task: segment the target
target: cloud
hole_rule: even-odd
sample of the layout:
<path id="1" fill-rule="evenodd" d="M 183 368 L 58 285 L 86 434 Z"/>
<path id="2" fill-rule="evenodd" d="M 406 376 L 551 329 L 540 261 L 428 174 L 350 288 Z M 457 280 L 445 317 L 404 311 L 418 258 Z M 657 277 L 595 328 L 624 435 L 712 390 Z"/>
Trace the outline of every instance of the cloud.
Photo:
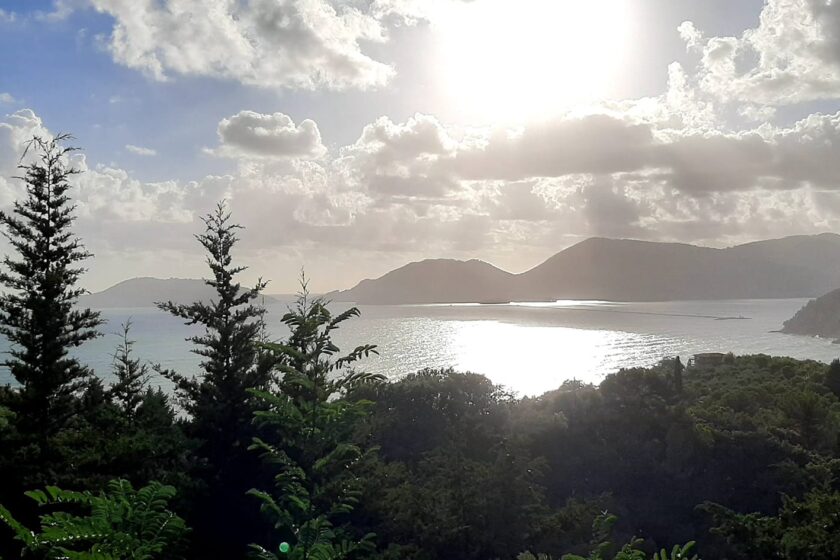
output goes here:
<path id="1" fill-rule="evenodd" d="M 226 157 L 289 158 L 318 159 L 326 153 L 317 124 L 311 120 L 307 119 L 296 125 L 290 117 L 282 113 L 264 114 L 251 111 L 242 111 L 231 117 L 221 120 L 217 130 L 221 145 L 212 152 Z"/>
<path id="2" fill-rule="evenodd" d="M 0 92 L 0 104 L 11 104 L 15 102 L 16 100 L 11 94 L 3 92 Z"/>
<path id="3" fill-rule="evenodd" d="M 77 230 L 97 256 L 93 271 L 106 267 L 114 281 L 130 273 L 117 265 L 136 257 L 153 268 L 135 273 L 174 275 L 193 273 L 186 263 L 202 262 L 191 235 L 202 228 L 199 219 L 217 200 L 227 199 L 237 220 L 247 226 L 240 249 L 243 261 L 269 277 L 282 264 L 314 258 L 328 271 L 327 262 L 342 262 L 351 280 L 371 273 L 355 262 L 399 265 L 405 259 L 444 255 L 483 258 L 514 268 L 532 263 L 583 237 L 597 235 L 722 244 L 788 234 L 817 232 L 840 227 L 840 115 L 812 115 L 784 128 L 764 125 L 735 132 L 675 126 L 663 96 L 660 108 L 616 114 L 572 115 L 522 127 L 466 130 L 423 114 L 398 122 L 382 117 L 364 127 L 356 141 L 325 154 L 316 124 L 295 124 L 287 115 L 240 112 L 220 124 L 220 147 L 237 159 L 236 171 L 228 175 L 210 175 L 191 181 L 141 182 L 124 169 L 89 163 L 84 154 L 73 155 L 73 164 L 85 173 L 76 178 Z M 0 122 L 0 209 L 22 194 L 20 182 L 12 179 L 26 140 L 34 134 L 50 134 L 37 115 L 26 108 Z M 162 265 L 141 255 L 166 255 Z"/>
<path id="4" fill-rule="evenodd" d="M 832 0 L 767 0 L 762 10 L 758 27 L 746 30 L 738 37 L 706 37 L 690 22 L 684 22 L 678 29 L 690 50 L 701 53 L 699 77 L 705 90 L 724 100 L 781 106 L 823 99 L 835 99 L 840 97 L 840 3 Z"/>
<path id="5" fill-rule="evenodd" d="M 15 22 L 17 18 L 14 12 L 7 11 L 0 8 L 0 23 L 10 23 Z"/>
<path id="6" fill-rule="evenodd" d="M 697 49 L 701 44 L 704 35 L 697 29 L 693 22 L 689 21 L 684 21 L 677 28 L 681 38 L 685 41 L 686 45 L 690 50 Z"/>
<path id="7" fill-rule="evenodd" d="M 340 149 L 339 157 L 333 162 L 333 168 L 347 188 L 364 191 L 381 200 L 412 200 L 434 198 L 443 198 L 458 187 L 456 180 L 447 170 L 444 164 L 452 155 L 457 143 L 434 117 L 418 114 L 403 123 L 394 123 L 389 118 L 383 117 L 364 127 L 359 139 L 353 144 Z"/>
<path id="8" fill-rule="evenodd" d="M 51 12 L 36 11 L 35 16 L 36 20 L 50 23 L 54 23 L 66 20 L 69 17 L 76 11 L 86 5 L 88 0 L 53 0 L 53 7 Z"/>
<path id="9" fill-rule="evenodd" d="M 130 144 L 125 145 L 126 150 L 136 155 L 143 156 L 153 156 L 157 155 L 157 151 L 150 148 L 142 147 Z"/>
<path id="10" fill-rule="evenodd" d="M 361 44 L 365 42 L 384 42 L 387 36 L 382 24 L 362 3 L 352 3 L 335 0 L 255 0 L 207 2 L 196 0 L 90 0 L 96 9 L 113 17 L 116 23 L 107 42 L 109 51 L 116 62 L 142 71 L 156 80 L 165 80 L 173 75 L 206 76 L 235 80 L 245 84 L 268 88 L 335 89 L 359 88 L 364 89 L 382 86 L 391 78 L 394 69 L 363 52 Z"/>
<path id="11" fill-rule="evenodd" d="M 697 64 L 673 63 L 667 69 L 667 89 L 658 96 L 612 102 L 517 126 L 470 128 L 419 113 L 403 120 L 383 116 L 361 128 L 357 140 L 327 149 L 316 121 L 294 121 L 288 114 L 241 111 L 217 123 L 218 144 L 208 151 L 235 161 L 229 174 L 195 177 L 193 181 L 141 182 L 125 170 L 74 157 L 73 162 L 84 172 L 76 182 L 80 233 L 104 262 L 114 262 L 112 274 L 125 276 L 129 256 L 145 263 L 147 274 L 182 274 L 186 262 L 202 262 L 191 235 L 201 229 L 199 217 L 221 199 L 228 200 L 237 220 L 247 226 L 241 247 L 245 261 L 267 275 L 287 263 L 296 271 L 301 261 L 316 259 L 328 274 L 327 289 L 339 262 L 347 281 L 410 259 L 442 255 L 478 257 L 513 267 L 528 265 L 586 236 L 599 235 L 724 244 L 766 237 L 840 229 L 840 114 L 814 113 L 792 121 L 784 106 L 840 96 L 840 3 L 823 0 L 767 0 L 757 26 L 733 37 L 711 35 L 686 21 L 677 30 Z M 434 21 L 436 10 L 453 0 L 227 0 L 210 3 L 194 0 L 90 0 L 97 9 L 114 17 L 113 33 L 103 39 L 115 61 L 161 80 L 185 76 L 211 76 L 266 88 L 372 88 L 387 83 L 394 71 L 368 42 L 385 42 L 389 28 Z M 13 180 L 24 143 L 34 134 L 50 134 L 36 113 L 25 108 L 0 120 L 0 209 L 22 194 L 21 182 Z M 138 155 L 155 155 L 152 149 L 127 144 L 125 149 Z M 141 255 L 166 255 L 163 265 Z"/>
<path id="12" fill-rule="evenodd" d="M 714 128 L 713 110 L 704 118 L 682 118 L 675 122 L 667 105 L 675 103 L 666 96 L 657 101 L 665 107 L 649 112 L 655 119 L 601 114 L 568 117 L 512 129 L 461 130 L 420 114 L 401 124 L 383 118 L 366 127 L 357 142 L 340 150 L 332 165 L 338 181 L 350 190 L 363 192 L 372 202 L 358 211 L 357 220 L 381 208 L 426 224 L 432 216 L 446 223 L 461 216 L 487 216 L 497 223 L 485 239 L 500 235 L 504 244 L 551 242 L 564 234 L 624 236 L 719 243 L 722 239 L 745 240 L 771 232 L 774 220 L 781 224 L 777 234 L 819 231 L 838 224 L 837 218 L 825 213 L 810 193 L 840 191 L 840 149 L 840 115 L 812 115 L 787 127 L 762 126 L 729 133 Z"/>
<path id="13" fill-rule="evenodd" d="M 469 179 L 497 179 L 518 180 L 530 177 L 558 176 L 579 173 L 610 173 L 638 169 L 646 164 L 655 141 L 650 126 L 602 114 L 594 114 L 589 116 L 554 119 L 548 122 L 532 124 L 520 129 L 499 128 L 474 139 L 455 156 L 452 164 L 459 176 Z"/>

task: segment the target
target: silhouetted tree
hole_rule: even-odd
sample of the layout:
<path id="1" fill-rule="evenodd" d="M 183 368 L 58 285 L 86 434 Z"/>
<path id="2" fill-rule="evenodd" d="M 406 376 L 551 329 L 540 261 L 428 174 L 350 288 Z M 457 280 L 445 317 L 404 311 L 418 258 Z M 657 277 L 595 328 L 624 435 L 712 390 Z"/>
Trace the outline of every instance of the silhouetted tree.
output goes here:
<path id="1" fill-rule="evenodd" d="M 148 366 L 132 355 L 134 341 L 130 339 L 131 319 L 122 325 L 121 341 L 115 352 L 113 359 L 113 372 L 116 379 L 110 388 L 109 393 L 119 404 L 125 413 L 130 417 L 134 416 L 138 406 L 143 402 L 149 378 Z"/>
<path id="2" fill-rule="evenodd" d="M 74 150 L 61 145 L 70 136 L 60 135 L 50 140 L 35 137 L 28 144 L 27 151 L 37 155 L 31 164 L 23 165 L 26 196 L 24 200 L 15 202 L 11 213 L 0 213 L 0 227 L 17 255 L 5 257 L 0 283 L 6 290 L 0 298 L 0 331 L 12 344 L 8 359 L 3 362 L 20 385 L 19 396 L 13 402 L 18 428 L 23 434 L 37 434 L 43 449 L 49 437 L 59 431 L 76 411 L 75 400 L 91 374 L 69 351 L 100 335 L 96 328 L 102 323 L 98 312 L 76 308 L 77 299 L 86 291 L 76 285 L 85 269 L 77 264 L 91 256 L 72 232 L 74 206 L 68 194 L 70 187 L 69 178 L 79 171 L 67 165 L 67 154 Z"/>
<path id="3" fill-rule="evenodd" d="M 682 393 L 683 387 L 683 373 L 685 369 L 684 365 L 683 365 L 679 356 L 677 356 L 674 361 L 673 368 L 673 376 L 674 386 L 678 394 Z"/>
<path id="4" fill-rule="evenodd" d="M 267 284 L 260 279 L 253 288 L 244 288 L 234 278 L 247 268 L 233 265 L 232 250 L 238 240 L 236 232 L 241 226 L 231 223 L 229 213 L 224 203 L 219 203 L 215 210 L 204 218 L 205 233 L 195 236 L 206 251 L 211 277 L 204 282 L 215 291 L 215 296 L 210 302 L 197 302 L 185 305 L 172 302 L 158 303 L 159 308 L 185 320 L 187 324 L 204 326 L 204 333 L 187 339 L 195 345 L 193 352 L 203 357 L 200 374 L 192 377 L 156 368 L 174 383 L 180 403 L 192 418 L 187 434 L 198 441 L 197 457 L 198 471 L 193 475 L 203 479 L 206 486 L 203 497 L 195 502 L 194 520 L 196 542 L 202 550 L 216 557 L 229 557 L 241 555 L 250 537 L 241 536 L 254 530 L 255 522 L 248 514 L 254 512 L 244 493 L 253 485 L 259 469 L 259 460 L 246 450 L 254 434 L 252 423 L 256 400 L 250 391 L 267 389 L 272 375 L 270 363 L 258 349 L 263 323 L 264 308 L 254 303 Z"/>
<path id="5" fill-rule="evenodd" d="M 840 397 L 840 359 L 834 359 L 830 364 L 825 376 L 825 384 L 832 392 L 835 396 Z"/>

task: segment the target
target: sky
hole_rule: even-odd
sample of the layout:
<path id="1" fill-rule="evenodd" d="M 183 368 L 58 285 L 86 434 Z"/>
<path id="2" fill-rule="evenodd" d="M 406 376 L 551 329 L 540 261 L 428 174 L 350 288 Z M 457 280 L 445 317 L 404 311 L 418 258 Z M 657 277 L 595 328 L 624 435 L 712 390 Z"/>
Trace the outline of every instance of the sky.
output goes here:
<path id="1" fill-rule="evenodd" d="M 223 199 L 243 229 L 235 258 L 249 267 L 243 279 L 269 278 L 271 293 L 293 292 L 302 266 L 316 291 L 347 288 L 409 262 L 427 258 L 478 258 L 517 273 L 590 236 L 605 236 L 721 246 L 788 235 L 840 231 L 840 2 L 827 0 L 109 0 L 0 0 L 0 211 L 25 192 L 15 173 L 27 138 L 69 131 L 80 150 L 71 163 L 84 172 L 75 179 L 76 231 L 95 255 L 83 284 L 93 292 L 133 276 L 201 277 L 207 267 L 193 235 L 202 231 L 201 217 Z"/>

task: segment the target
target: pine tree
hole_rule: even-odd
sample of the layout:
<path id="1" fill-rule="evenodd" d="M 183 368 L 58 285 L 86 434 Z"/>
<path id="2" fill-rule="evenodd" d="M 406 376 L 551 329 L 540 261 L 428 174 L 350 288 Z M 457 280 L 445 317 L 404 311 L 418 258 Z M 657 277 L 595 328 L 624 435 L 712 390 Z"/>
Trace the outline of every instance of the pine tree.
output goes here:
<path id="1" fill-rule="evenodd" d="M 74 307 L 85 290 L 76 285 L 85 269 L 77 264 L 91 256 L 72 232 L 74 206 L 69 197 L 69 178 L 79 172 L 66 164 L 67 156 L 74 149 L 61 146 L 69 135 L 60 135 L 49 141 L 35 136 L 26 147 L 37 154 L 34 163 L 20 167 L 25 171 L 26 199 L 15 202 L 11 213 L 0 213 L 0 226 L 17 255 L 4 258 L 4 270 L 0 271 L 0 283 L 6 290 L 0 298 L 0 331 L 12 344 L 8 359 L 3 362 L 20 385 L 19 398 L 15 400 L 18 429 L 25 434 L 37 434 L 43 446 L 49 438 L 60 430 L 74 414 L 76 398 L 91 374 L 88 368 L 69 355 L 69 351 L 100 335 L 96 328 L 103 323 L 98 312 Z"/>
<path id="2" fill-rule="evenodd" d="M 205 333 L 187 339 L 196 346 L 192 351 L 206 359 L 201 363 L 202 375 L 189 377 L 170 371 L 163 372 L 173 382 L 182 405 L 191 416 L 195 435 L 204 440 L 203 453 L 212 466 L 221 467 L 230 460 L 232 449 L 242 444 L 242 433 L 249 433 L 253 411 L 251 389 L 266 389 L 271 377 L 270 368 L 261 366 L 257 345 L 262 329 L 263 308 L 254 303 L 267 284 L 260 279 L 253 288 L 245 289 L 233 278 L 247 268 L 233 265 L 231 251 L 238 240 L 235 232 L 242 227 L 232 223 L 224 203 L 220 203 L 212 213 L 203 218 L 206 231 L 196 237 L 208 254 L 207 261 L 213 277 L 204 282 L 214 289 L 216 298 L 208 302 L 197 302 L 186 305 L 169 302 L 157 303 L 158 307 L 184 320 L 189 325 L 202 325 L 205 329 Z"/>
<path id="3" fill-rule="evenodd" d="M 278 356 L 278 367 L 283 375 L 277 393 L 257 392 L 266 407 L 254 418 L 265 436 L 255 439 L 252 446 L 273 469 L 276 492 L 256 490 L 250 492 L 261 501 L 261 510 L 274 519 L 275 546 L 284 541 L 289 549 L 276 554 L 260 545 L 251 545 L 257 557 L 267 560 L 285 557 L 295 560 L 307 560 L 320 558 L 345 559 L 365 557 L 375 548 L 370 534 L 359 539 L 346 528 L 347 516 L 354 508 L 359 496 L 358 470 L 364 457 L 370 452 L 354 441 L 354 434 L 360 420 L 368 415 L 371 402 L 344 398 L 349 393 L 365 384 L 380 381 L 382 377 L 348 369 L 354 362 L 377 351 L 373 345 L 362 345 L 343 357 L 334 357 L 340 350 L 332 341 L 332 332 L 344 321 L 360 314 L 356 307 L 333 317 L 322 298 L 311 299 L 304 278 L 301 293 L 294 308 L 282 320 L 292 330 L 288 343 L 269 345 Z"/>
<path id="4" fill-rule="evenodd" d="M 254 433 L 252 421 L 256 401 L 250 390 L 266 390 L 272 377 L 271 365 L 265 361 L 258 347 L 263 328 L 264 309 L 255 303 L 266 284 L 260 279 L 253 288 L 244 288 L 235 278 L 245 267 L 233 265 L 231 252 L 238 240 L 236 233 L 242 227 L 233 223 L 224 203 L 219 203 L 215 210 L 204 218 L 205 233 L 195 236 L 206 251 L 211 277 L 204 282 L 216 292 L 213 300 L 184 305 L 171 302 L 157 303 L 158 307 L 184 320 L 186 324 L 204 326 L 204 333 L 187 339 L 194 344 L 193 352 L 203 357 L 200 375 L 190 377 L 171 371 L 156 369 L 174 383 L 179 402 L 191 417 L 187 435 L 198 441 L 196 456 L 199 471 L 193 474 L 207 482 L 204 496 L 196 501 L 193 523 L 199 553 L 222 557 L 240 556 L 251 537 L 245 536 L 254 530 L 245 493 L 251 486 L 259 471 L 259 462 L 247 449 Z"/>
<path id="5" fill-rule="evenodd" d="M 130 339 L 131 322 L 129 318 L 122 326 L 121 340 L 113 357 L 113 372 L 116 379 L 109 389 L 109 394 L 122 408 L 125 413 L 132 419 L 137 409 L 144 399 L 147 385 L 150 377 L 147 364 L 143 363 L 132 355 L 134 341 Z"/>

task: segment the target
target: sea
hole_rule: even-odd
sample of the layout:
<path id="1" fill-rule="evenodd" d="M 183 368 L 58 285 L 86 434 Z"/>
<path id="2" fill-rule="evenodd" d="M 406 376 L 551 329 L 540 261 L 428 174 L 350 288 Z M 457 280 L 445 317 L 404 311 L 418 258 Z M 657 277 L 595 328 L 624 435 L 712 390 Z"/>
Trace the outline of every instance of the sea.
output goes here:
<path id="1" fill-rule="evenodd" d="M 359 362 L 358 368 L 396 379 L 424 368 L 453 368 L 482 374 L 519 396 L 534 396 L 559 387 L 564 381 L 573 379 L 596 384 L 609 374 L 624 368 L 653 365 L 664 358 L 680 356 L 684 363 L 694 354 L 705 352 L 761 353 L 828 362 L 840 356 L 840 346 L 829 340 L 778 333 L 783 323 L 805 304 L 807 299 L 757 299 L 747 300 L 647 302 L 562 301 L 539 303 L 360 306 L 361 316 L 344 322 L 333 338 L 345 352 L 363 344 L 376 344 L 379 354 Z M 100 310 L 107 323 L 101 329 L 105 335 L 79 348 L 75 354 L 103 379 L 109 379 L 121 324 L 130 320 L 135 355 L 142 360 L 187 374 L 199 372 L 200 357 L 191 352 L 192 344 L 184 339 L 203 331 L 153 308 L 113 308 Z M 288 332 L 281 320 L 289 303 L 279 302 L 268 306 L 267 331 L 272 340 L 282 340 Z M 13 382 L 8 372 L 0 369 L 0 385 Z M 155 376 L 151 383 L 171 390 L 166 380 Z M 330 304 L 336 314 L 351 304 Z M 8 350 L 8 343 L 0 339 L 0 351 Z"/>

